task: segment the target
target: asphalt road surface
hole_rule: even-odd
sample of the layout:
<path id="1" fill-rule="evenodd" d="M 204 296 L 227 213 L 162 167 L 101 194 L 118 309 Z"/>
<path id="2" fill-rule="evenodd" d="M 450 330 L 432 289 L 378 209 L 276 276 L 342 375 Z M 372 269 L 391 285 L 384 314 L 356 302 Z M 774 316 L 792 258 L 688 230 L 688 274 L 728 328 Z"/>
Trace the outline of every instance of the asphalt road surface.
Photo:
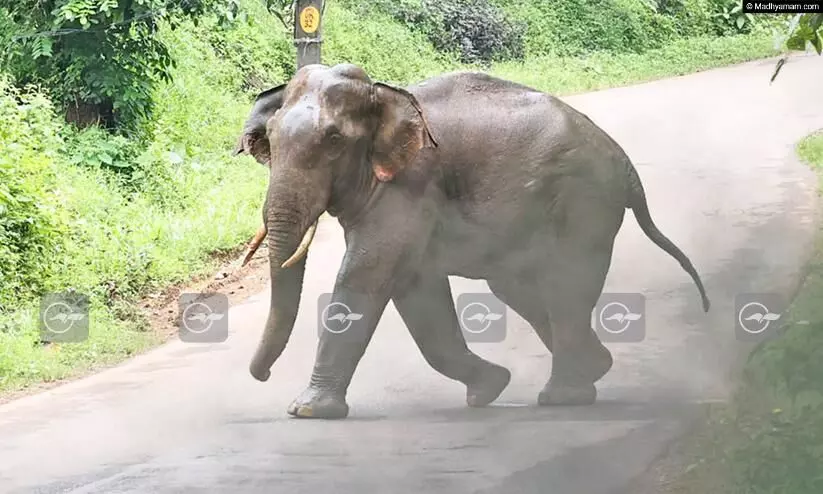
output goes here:
<path id="1" fill-rule="evenodd" d="M 350 417 L 342 421 L 299 420 L 286 416 L 286 406 L 308 384 L 317 338 L 317 298 L 331 289 L 343 251 L 342 232 L 335 221 L 323 222 L 310 253 L 301 309 L 292 340 L 266 384 L 253 380 L 246 370 L 266 317 L 268 293 L 261 293 L 229 311 L 230 335 L 226 343 L 199 345 L 175 341 L 115 369 L 0 407 L 0 491 L 4 493 L 361 493 L 619 493 L 654 460 L 706 402 L 724 398 L 734 360 L 752 344 L 735 339 L 735 295 L 750 292 L 776 292 L 787 297 L 796 286 L 811 247 L 816 211 L 816 178 L 793 154 L 797 139 L 823 126 L 823 57 L 811 56 L 792 60 L 771 87 L 768 81 L 774 61 L 762 61 L 642 85 L 565 98 L 615 137 L 633 158 L 646 187 L 652 214 L 660 228 L 689 255 L 705 281 L 714 307 L 704 315 L 695 286 L 677 263 L 643 236 L 630 212 L 619 236 L 605 292 L 637 292 L 646 296 L 644 341 L 633 343 L 609 343 L 616 360 L 613 370 L 599 383 L 599 402 L 587 408 L 539 408 L 535 398 L 549 375 L 551 357 L 528 325 L 508 310 L 508 334 L 503 342 L 470 344 L 480 354 L 513 370 L 512 382 L 495 404 L 485 409 L 467 409 L 464 386 L 438 375 L 425 362 L 390 304 L 354 377 L 349 393 Z M 453 278 L 454 295 L 487 290 L 485 282 Z"/>

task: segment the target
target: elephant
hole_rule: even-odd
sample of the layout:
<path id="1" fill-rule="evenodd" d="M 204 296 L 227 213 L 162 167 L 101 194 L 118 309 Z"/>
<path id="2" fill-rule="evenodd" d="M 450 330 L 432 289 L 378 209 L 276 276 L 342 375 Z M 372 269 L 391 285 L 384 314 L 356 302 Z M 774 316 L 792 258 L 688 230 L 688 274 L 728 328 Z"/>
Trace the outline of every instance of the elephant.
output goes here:
<path id="1" fill-rule="evenodd" d="M 469 350 L 457 317 L 448 276 L 487 281 L 490 292 L 529 323 L 553 357 L 549 378 L 537 397 L 538 406 L 586 406 L 597 402 L 597 383 L 613 366 L 613 357 L 591 326 L 591 315 L 603 289 L 612 258 L 614 242 L 627 209 L 631 209 L 645 236 L 680 263 L 697 286 L 705 313 L 711 305 L 702 282 L 690 260 L 653 222 L 639 175 L 625 151 L 591 119 L 553 95 L 479 71 L 451 71 L 405 87 L 373 80 L 362 67 L 347 62 L 334 65 L 314 64 L 301 67 L 289 81 L 258 94 L 233 153 L 249 155 L 269 167 L 269 183 L 262 209 L 261 236 L 265 234 L 269 250 L 271 295 L 269 315 L 248 370 L 257 381 L 268 381 L 272 366 L 287 346 L 298 312 L 308 252 L 319 218 L 325 211 L 341 225 L 346 246 L 329 305 L 345 306 L 360 317 L 344 332 L 323 331 L 319 336 L 313 370 L 307 387 L 285 410 L 294 418 L 343 419 L 350 415 L 346 392 L 385 308 L 391 300 L 426 362 L 441 375 L 465 385 L 467 407 L 484 407 L 494 402 L 510 382 L 511 372 Z"/>

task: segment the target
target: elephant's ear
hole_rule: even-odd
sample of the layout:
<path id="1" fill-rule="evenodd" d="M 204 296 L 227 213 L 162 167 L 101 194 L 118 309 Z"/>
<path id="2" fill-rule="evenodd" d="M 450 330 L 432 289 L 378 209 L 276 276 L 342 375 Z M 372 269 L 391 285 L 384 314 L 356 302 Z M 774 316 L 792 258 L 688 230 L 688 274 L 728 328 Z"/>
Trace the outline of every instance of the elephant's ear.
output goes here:
<path id="1" fill-rule="evenodd" d="M 373 87 L 373 100 L 378 118 L 378 124 L 375 136 L 372 154 L 372 166 L 377 179 L 384 182 L 391 181 L 395 175 L 411 163 L 421 149 L 428 147 L 436 147 L 437 143 L 431 134 L 420 104 L 412 94 L 403 89 L 381 83 L 375 83 Z"/>
<path id="2" fill-rule="evenodd" d="M 286 83 L 260 93 L 257 97 L 248 118 L 244 125 L 243 132 L 239 138 L 233 154 L 235 156 L 245 153 L 252 156 L 263 165 L 270 166 L 270 144 L 267 134 L 266 125 L 268 121 L 283 104 Z"/>

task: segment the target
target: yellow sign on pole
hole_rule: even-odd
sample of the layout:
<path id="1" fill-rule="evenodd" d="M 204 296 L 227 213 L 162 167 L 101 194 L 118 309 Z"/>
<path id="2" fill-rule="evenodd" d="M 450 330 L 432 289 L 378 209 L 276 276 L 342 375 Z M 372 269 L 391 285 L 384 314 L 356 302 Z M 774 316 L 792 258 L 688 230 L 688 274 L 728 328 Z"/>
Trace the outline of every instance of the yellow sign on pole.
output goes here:
<path id="1" fill-rule="evenodd" d="M 320 14 L 317 8 L 313 6 L 308 6 L 302 10 L 299 17 L 301 29 L 306 33 L 311 34 L 318 30 L 320 19 Z"/>
<path id="2" fill-rule="evenodd" d="M 294 21 L 294 39 L 297 55 L 297 70 L 307 65 L 321 64 L 322 22 L 324 0 L 296 0 L 293 11 Z"/>

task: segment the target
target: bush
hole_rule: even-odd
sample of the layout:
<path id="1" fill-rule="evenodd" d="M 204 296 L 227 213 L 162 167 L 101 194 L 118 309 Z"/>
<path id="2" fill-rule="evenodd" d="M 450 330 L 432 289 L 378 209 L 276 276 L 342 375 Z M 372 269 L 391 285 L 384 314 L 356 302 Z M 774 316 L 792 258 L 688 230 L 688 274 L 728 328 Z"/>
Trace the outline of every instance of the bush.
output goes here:
<path id="1" fill-rule="evenodd" d="M 521 59 L 524 55 L 524 44 L 525 24 L 510 20 L 500 8 L 486 0 L 425 0 L 415 1 L 407 0 L 396 2 L 389 0 L 378 0 L 376 6 L 415 31 L 425 34 L 436 49 L 449 53 L 456 53 L 460 61 L 468 64 L 507 60 Z"/>
<path id="2" fill-rule="evenodd" d="M 676 30 L 679 36 L 687 37 L 708 35 L 712 33 L 714 19 L 712 15 L 713 0 L 659 0 L 657 6 L 658 12 L 669 17 L 673 18 Z"/>
<path id="3" fill-rule="evenodd" d="M 591 51 L 640 52 L 661 47 L 676 35 L 675 23 L 671 18 L 656 12 L 653 6 L 642 0 L 547 0 L 543 2 L 535 2 L 527 0 L 497 0 L 511 16 L 527 24 L 526 43 L 526 54 L 533 56 L 545 55 L 566 56 L 577 56 Z"/>
<path id="4" fill-rule="evenodd" d="M 729 38 L 701 37 L 678 39 L 659 49 L 651 50 L 643 54 L 631 53 L 616 54 L 603 51 L 592 53 L 584 57 L 567 57 L 545 56 L 530 58 L 527 63 L 503 63 L 495 65 L 494 71 L 496 75 L 511 79 L 538 89 L 562 95 L 599 90 L 632 83 L 638 83 L 675 75 L 682 75 L 744 61 L 766 57 L 777 53 L 770 39 L 763 37 L 743 35 Z"/>
<path id="5" fill-rule="evenodd" d="M 73 165 L 107 169 L 114 172 L 122 173 L 125 178 L 129 178 L 134 169 L 133 158 L 138 154 L 139 150 L 135 142 L 120 135 L 111 135 L 99 127 L 93 126 L 77 132 L 70 132 L 67 141 L 67 147 L 65 155 L 68 163 Z"/>
<path id="6" fill-rule="evenodd" d="M 173 24 L 181 19 L 196 18 L 214 7 L 212 0 L 143 0 L 136 2 L 129 0 L 62 0 L 55 2 L 42 2 L 38 0 L 21 0 L 4 12 L 5 25 L 13 25 L 19 37 L 8 45 L 2 45 L 1 59 L 18 84 L 36 83 L 43 85 L 65 113 L 67 119 L 84 127 L 97 123 L 143 133 L 148 130 L 152 109 L 151 92 L 156 85 L 169 79 L 174 62 L 166 46 L 156 37 L 160 24 Z M 38 34 L 60 31 L 60 36 Z"/>
<path id="7" fill-rule="evenodd" d="M 756 15 L 743 12 L 741 2 L 734 0 L 708 0 L 708 7 L 712 20 L 712 34 L 720 36 L 728 36 L 738 34 L 748 34 L 760 30 L 768 30 L 772 28 L 780 27 L 792 16 L 783 14 Z"/>
<path id="8" fill-rule="evenodd" d="M 406 84 L 412 81 L 439 73 L 459 66 L 455 56 L 438 52 L 427 39 L 424 33 L 407 29 L 387 14 L 379 10 L 367 7 L 348 9 L 330 2 L 326 8 L 326 26 L 323 31 L 325 39 L 323 61 L 328 64 L 343 63 L 353 63 L 361 66 L 375 80 L 398 84 Z M 369 22 L 362 22 L 365 17 Z"/>
<path id="9" fill-rule="evenodd" d="M 295 72 L 295 50 L 291 38 L 292 34 L 275 17 L 268 14 L 262 2 L 247 2 L 242 5 L 245 21 L 226 25 L 213 18 L 201 22 L 196 34 L 210 44 L 215 56 L 237 72 L 230 82 L 229 87 L 248 96 L 252 96 L 288 79 L 288 75 Z"/>
<path id="10" fill-rule="evenodd" d="M 55 184 L 53 161 L 62 147 L 58 126 L 52 122 L 52 108 L 51 103 L 33 90 L 20 91 L 13 89 L 6 79 L 0 79 L 0 313 L 16 305 L 18 300 L 41 290 L 50 252 L 59 246 L 60 218 L 55 213 L 54 197 L 50 188 Z"/>
<path id="11" fill-rule="evenodd" d="M 258 226 L 267 170 L 251 159 L 231 159 L 230 153 L 251 104 L 241 93 L 243 69 L 217 55 L 202 32 L 210 27 L 184 23 L 173 31 L 161 26 L 160 36 L 178 62 L 173 82 L 160 84 L 151 95 L 156 104 L 154 123 L 157 129 L 154 139 L 141 145 L 92 125 L 80 131 L 64 123 L 44 96 L 36 91 L 14 92 L 5 82 L 0 89 L 0 392 L 29 383 L 64 377 L 97 365 L 122 359 L 157 340 L 128 305 L 147 292 L 213 269 L 216 261 L 209 255 L 241 245 Z M 60 291 L 72 288 L 90 296 L 94 324 L 88 340 L 80 344 L 40 346 L 37 324 L 38 295 L 43 292 Z"/>

